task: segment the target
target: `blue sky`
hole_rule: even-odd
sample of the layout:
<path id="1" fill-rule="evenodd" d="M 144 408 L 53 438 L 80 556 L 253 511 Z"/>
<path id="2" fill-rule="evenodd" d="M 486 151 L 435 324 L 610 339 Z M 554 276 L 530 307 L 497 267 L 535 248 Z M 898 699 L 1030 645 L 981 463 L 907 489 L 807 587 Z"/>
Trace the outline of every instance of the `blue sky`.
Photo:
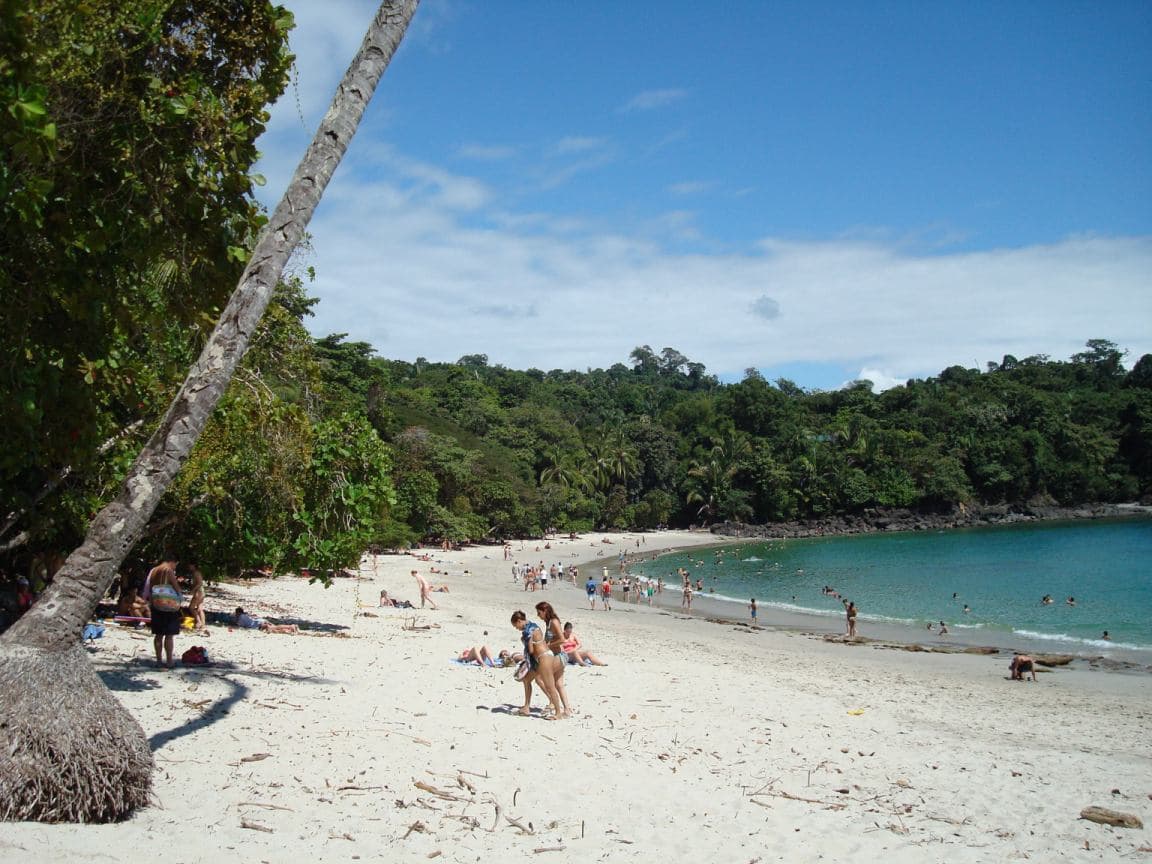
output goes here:
<path id="1" fill-rule="evenodd" d="M 491 3 L 425 0 L 312 224 L 316 334 L 346 332 L 391 358 L 449 360 L 477 352 L 512 368 L 590 368 L 626 361 L 633 346 L 674 347 L 728 381 L 750 367 L 823 390 L 863 376 L 884 387 L 954 365 L 979 366 L 1006 353 L 1067 358 L 1091 338 L 1110 338 L 1129 351 L 1129 364 L 1152 347 L 1152 6 L 1146 3 L 722 3 Z M 287 0 L 297 17 L 298 84 L 278 104 L 262 144 L 269 205 L 281 193 L 377 5 L 369 0 Z"/>

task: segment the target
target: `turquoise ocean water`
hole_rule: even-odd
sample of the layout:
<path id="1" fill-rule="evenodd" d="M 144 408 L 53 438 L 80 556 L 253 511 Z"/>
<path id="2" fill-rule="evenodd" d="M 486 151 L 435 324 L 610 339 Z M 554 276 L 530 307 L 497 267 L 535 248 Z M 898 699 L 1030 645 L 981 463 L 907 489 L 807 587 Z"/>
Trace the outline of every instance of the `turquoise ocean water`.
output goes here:
<path id="1" fill-rule="evenodd" d="M 694 579 L 700 577 L 709 596 L 742 604 L 733 614 L 743 615 L 751 596 L 764 608 L 761 619 L 770 620 L 772 610 L 844 618 L 841 601 L 820 594 L 826 584 L 858 604 L 862 629 L 869 621 L 913 628 L 923 635 L 927 622 L 945 620 L 953 633 L 995 645 L 1010 645 L 1014 639 L 1073 653 L 1098 653 L 1113 649 L 1152 652 L 1152 519 L 1134 518 L 1121 520 L 1037 523 L 989 528 L 757 542 L 674 553 L 631 565 L 632 573 L 663 578 L 677 590 L 676 567 L 686 567 Z M 1040 603 L 1044 594 L 1054 597 L 1051 606 Z M 1064 602 L 1070 595 L 1077 601 L 1073 608 Z M 1112 642 L 1099 639 L 1106 629 Z"/>

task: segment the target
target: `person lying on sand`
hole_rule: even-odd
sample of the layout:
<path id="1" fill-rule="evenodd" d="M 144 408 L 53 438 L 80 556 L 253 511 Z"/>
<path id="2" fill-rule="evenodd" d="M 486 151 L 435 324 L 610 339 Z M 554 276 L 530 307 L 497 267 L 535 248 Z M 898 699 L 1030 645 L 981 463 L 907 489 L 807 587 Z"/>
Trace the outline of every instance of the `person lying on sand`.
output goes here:
<path id="1" fill-rule="evenodd" d="M 458 655 L 457 659 L 462 662 L 491 667 L 497 665 L 494 659 L 490 648 L 486 645 L 481 645 L 464 649 Z"/>
<path id="2" fill-rule="evenodd" d="M 235 613 L 235 620 L 236 626 L 245 629 L 257 629 L 262 632 L 271 633 L 297 635 L 301 631 L 297 624 L 275 624 L 263 619 L 250 615 L 241 607 L 237 607 Z"/>
<path id="3" fill-rule="evenodd" d="M 608 665 L 591 653 L 583 648 L 580 639 L 574 632 L 572 622 L 566 622 L 563 627 L 564 639 L 562 650 L 567 656 L 569 664 L 582 665 L 604 666 Z"/>

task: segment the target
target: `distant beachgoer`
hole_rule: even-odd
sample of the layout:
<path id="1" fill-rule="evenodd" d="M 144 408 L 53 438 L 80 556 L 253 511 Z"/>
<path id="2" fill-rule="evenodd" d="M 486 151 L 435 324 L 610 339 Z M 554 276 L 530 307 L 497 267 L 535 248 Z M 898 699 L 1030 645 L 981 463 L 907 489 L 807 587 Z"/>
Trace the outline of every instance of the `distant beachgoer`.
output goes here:
<path id="1" fill-rule="evenodd" d="M 926 628 L 929 632 L 934 631 L 935 626 L 933 622 L 928 622 Z"/>
<path id="2" fill-rule="evenodd" d="M 432 609 L 438 609 L 438 607 L 433 599 L 430 595 L 431 591 L 431 587 L 423 575 L 416 570 L 412 570 L 411 574 L 416 580 L 418 584 L 420 594 L 421 608 L 427 603 L 431 605 Z"/>
<path id="3" fill-rule="evenodd" d="M 1109 631 L 1105 630 L 1102 634 L 1101 639 L 1105 641 L 1112 641 L 1110 636 Z"/>
<path id="4" fill-rule="evenodd" d="M 597 588 L 595 581 L 590 575 L 585 586 L 586 593 L 590 604 L 590 609 L 594 611 Z"/>
<path id="5" fill-rule="evenodd" d="M 846 608 L 847 628 L 847 636 L 853 639 L 856 635 L 856 627 L 857 609 L 853 601 L 848 601 Z"/>
<path id="6" fill-rule="evenodd" d="M 1072 607 L 1076 606 L 1076 602 L 1074 597 L 1069 596 L 1066 601 L 1066 605 Z"/>
<path id="7" fill-rule="evenodd" d="M 604 611 L 611 611 L 611 592 L 612 586 L 610 578 L 605 574 L 600 586 L 600 591 L 602 604 Z"/>
<path id="8" fill-rule="evenodd" d="M 234 614 L 236 626 L 245 629 L 256 629 L 262 632 L 278 634 L 296 635 L 301 631 L 297 624 L 275 624 L 258 617 L 250 615 L 241 607 L 237 607 Z"/>
<path id="9" fill-rule="evenodd" d="M 751 622 L 755 625 L 757 618 L 757 606 L 755 598 L 750 598 L 750 604 L 749 609 Z"/>
<path id="10" fill-rule="evenodd" d="M 969 606 L 965 604 L 962 610 L 964 614 L 969 614 L 971 610 Z"/>
<path id="11" fill-rule="evenodd" d="M 958 599 L 958 592 L 953 592 L 952 597 L 953 601 L 954 600 Z"/>
<path id="12" fill-rule="evenodd" d="M 696 592 L 703 592 L 703 582 L 702 578 L 697 578 L 695 588 Z"/>
<path id="13" fill-rule="evenodd" d="M 1024 673 L 1031 672 L 1031 681 L 1036 682 L 1035 664 L 1032 657 L 1025 654 L 1015 653 L 1009 668 L 1012 680 L 1024 681 Z"/>
<path id="14" fill-rule="evenodd" d="M 1044 595 L 1041 601 L 1042 605 L 1050 605 L 1053 603 L 1053 599 L 1051 595 Z"/>
<path id="15" fill-rule="evenodd" d="M 631 586 L 631 580 L 627 577 L 623 577 L 621 584 L 621 589 L 622 603 L 626 605 L 628 603 Z"/>
<path id="16" fill-rule="evenodd" d="M 946 624 L 942 619 L 939 623 L 939 635 L 948 635 L 949 632 Z"/>
<path id="17" fill-rule="evenodd" d="M 191 587 L 188 602 L 188 610 L 194 620 L 194 627 L 202 635 L 209 635 L 206 625 L 205 614 L 203 608 L 205 594 L 202 573 L 196 565 L 190 563 L 184 565 L 182 575 L 191 583 Z"/>
<path id="18" fill-rule="evenodd" d="M 683 589 L 682 602 L 682 608 L 691 613 L 692 598 L 693 592 L 691 582 L 686 582 Z"/>

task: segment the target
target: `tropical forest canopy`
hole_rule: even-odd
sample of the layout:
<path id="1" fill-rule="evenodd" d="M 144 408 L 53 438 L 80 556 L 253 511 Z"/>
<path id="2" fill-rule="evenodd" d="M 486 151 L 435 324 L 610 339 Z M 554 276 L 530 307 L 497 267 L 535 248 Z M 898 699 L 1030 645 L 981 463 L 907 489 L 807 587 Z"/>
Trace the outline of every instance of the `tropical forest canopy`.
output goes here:
<path id="1" fill-rule="evenodd" d="M 803 519 L 886 507 L 945 511 L 963 503 L 1128 501 L 1152 495 L 1152 355 L 1127 368 L 1118 346 L 1097 338 L 1068 360 L 1005 357 L 981 370 L 955 367 L 876 395 L 867 381 L 832 392 L 813 392 L 748 371 L 741 382 L 724 384 L 674 348 L 639 347 L 611 368 L 581 371 L 510 370 L 473 354 L 452 363 L 392 360 L 338 334 L 315 340 L 304 325 L 312 307 L 304 272 L 282 284 L 230 389 L 159 509 L 137 554 L 142 563 L 165 553 L 199 561 L 210 576 L 257 566 L 330 568 L 353 563 L 368 544 L 394 546 L 422 539 L 479 540 L 565 530 Z M 5 418 L 5 445 L 0 455 L 0 566 L 18 571 L 39 554 L 73 549 L 159 419 L 233 287 L 264 218 L 252 195 L 255 143 L 267 119 L 266 107 L 288 84 L 290 13 L 270 3 L 235 0 L 43 0 L 0 4 L 0 304 L 0 410 Z"/>

